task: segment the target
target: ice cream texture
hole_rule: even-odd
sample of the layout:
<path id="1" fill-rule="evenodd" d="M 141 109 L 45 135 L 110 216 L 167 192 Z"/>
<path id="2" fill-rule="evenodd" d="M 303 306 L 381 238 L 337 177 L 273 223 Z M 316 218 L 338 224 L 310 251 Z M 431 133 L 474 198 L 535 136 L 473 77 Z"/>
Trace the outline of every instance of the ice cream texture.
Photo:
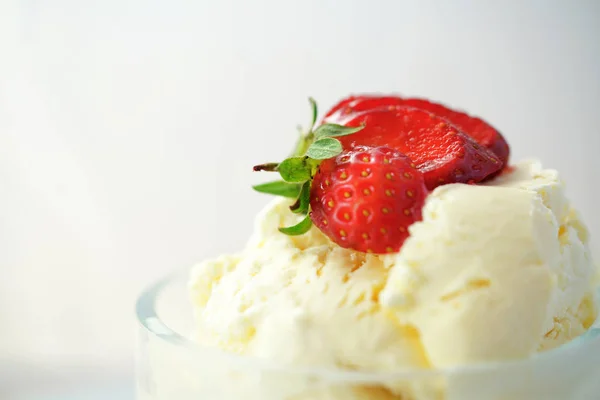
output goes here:
<path id="1" fill-rule="evenodd" d="M 512 170 L 483 185 L 452 184 L 440 186 L 428 196 L 423 211 L 423 220 L 410 226 L 410 235 L 399 253 L 382 255 L 365 254 L 342 248 L 333 243 L 316 228 L 301 236 L 285 236 L 277 228 L 294 223 L 298 217 L 289 212 L 289 199 L 275 199 L 257 217 L 255 230 L 243 252 L 203 262 L 194 267 L 189 286 L 198 326 L 197 339 L 204 344 L 246 355 L 272 359 L 285 364 L 335 367 L 354 370 L 387 371 L 408 368 L 434 368 L 529 357 L 538 352 L 554 348 L 583 333 L 596 319 L 593 278 L 596 272 L 588 247 L 589 235 L 577 212 L 566 198 L 564 185 L 555 170 L 545 169 L 536 160 L 515 164 Z"/>

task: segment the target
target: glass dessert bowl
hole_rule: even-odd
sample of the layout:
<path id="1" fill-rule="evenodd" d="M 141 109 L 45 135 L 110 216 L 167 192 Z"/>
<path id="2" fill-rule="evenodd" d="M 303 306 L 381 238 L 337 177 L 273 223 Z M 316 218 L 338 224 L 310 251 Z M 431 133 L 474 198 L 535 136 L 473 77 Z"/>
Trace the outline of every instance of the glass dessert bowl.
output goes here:
<path id="1" fill-rule="evenodd" d="M 600 391 L 600 329 L 598 322 L 583 335 L 558 348 L 537 354 L 528 359 L 510 362 L 483 364 L 435 370 L 400 370 L 396 372 L 374 373 L 323 368 L 308 368 L 284 366 L 268 360 L 236 355 L 192 341 L 194 326 L 193 311 L 186 292 L 190 272 L 186 270 L 160 281 L 141 295 L 137 303 L 138 341 L 136 364 L 137 398 L 141 400 L 326 400 L 330 399 L 367 400 L 530 400 L 534 399 L 557 400 L 592 400 Z M 392 394 L 390 387 L 405 388 L 406 395 Z"/>

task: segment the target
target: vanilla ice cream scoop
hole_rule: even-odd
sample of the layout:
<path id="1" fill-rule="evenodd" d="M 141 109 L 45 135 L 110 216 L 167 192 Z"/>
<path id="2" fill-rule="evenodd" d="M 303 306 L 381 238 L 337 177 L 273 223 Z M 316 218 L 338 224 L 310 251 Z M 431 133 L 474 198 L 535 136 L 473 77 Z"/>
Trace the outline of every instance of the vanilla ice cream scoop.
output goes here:
<path id="1" fill-rule="evenodd" d="M 298 365 L 333 365 L 346 368 L 389 369 L 405 365 L 426 367 L 428 364 L 420 343 L 419 334 L 411 327 L 398 324 L 378 302 L 379 293 L 386 284 L 389 270 L 380 257 L 354 252 L 335 245 L 315 228 L 305 235 L 293 237 L 281 234 L 276 228 L 290 223 L 294 216 L 289 210 L 289 201 L 277 199 L 258 216 L 256 230 L 245 251 L 239 256 L 226 256 L 200 264 L 194 269 L 190 286 L 195 307 L 200 341 L 239 353 L 275 359 L 283 363 Z"/>
<path id="2" fill-rule="evenodd" d="M 536 352 L 556 347 L 582 334 L 597 316 L 592 280 L 595 270 L 588 248 L 588 232 L 565 196 L 563 185 L 554 170 L 543 170 L 538 162 L 524 162 L 486 185 L 449 184 L 439 187 L 428 196 L 423 211 L 423 220 L 411 226 L 410 235 L 398 254 L 378 255 L 358 253 L 335 245 L 315 228 L 304 235 L 292 237 L 281 234 L 276 228 L 294 223 L 297 217 L 288 211 L 289 200 L 275 200 L 257 218 L 256 229 L 245 250 L 238 254 L 204 262 L 194 268 L 189 285 L 198 323 L 197 339 L 204 344 L 247 355 L 272 359 L 291 365 L 314 365 L 363 370 L 387 371 L 408 368 L 431 368 L 529 357 Z"/>
<path id="3" fill-rule="evenodd" d="M 594 270 L 587 246 L 588 234 L 580 220 L 565 198 L 555 172 L 542 170 L 538 163 L 523 163 L 513 173 L 497 180 L 488 186 L 451 185 L 441 186 L 432 194 L 423 211 L 423 221 L 411 227 L 411 236 L 405 243 L 400 253 L 389 257 L 390 275 L 381 297 L 382 306 L 392 309 L 399 322 L 415 327 L 419 332 L 429 360 L 433 365 L 444 366 L 527 357 L 536 351 L 557 346 L 584 332 L 596 316 L 591 282 Z"/>

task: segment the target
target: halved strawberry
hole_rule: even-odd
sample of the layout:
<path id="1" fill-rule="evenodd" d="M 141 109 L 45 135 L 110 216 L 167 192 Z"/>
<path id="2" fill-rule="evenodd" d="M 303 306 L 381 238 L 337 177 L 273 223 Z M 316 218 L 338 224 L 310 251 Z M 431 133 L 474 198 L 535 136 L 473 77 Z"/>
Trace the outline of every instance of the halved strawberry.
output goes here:
<path id="1" fill-rule="evenodd" d="M 510 149 L 504 137 L 493 127 L 478 117 L 471 116 L 463 112 L 451 109 L 441 104 L 418 98 L 403 98 L 396 96 L 361 95 L 348 97 L 337 104 L 325 115 L 324 122 L 342 124 L 352 119 L 357 113 L 372 110 L 398 106 L 406 106 L 413 107 L 428 111 L 438 116 L 446 119 L 463 132 L 474 138 L 478 143 L 494 152 L 505 166 L 508 162 Z"/>
<path id="2" fill-rule="evenodd" d="M 387 146 L 407 155 L 424 175 L 427 188 L 432 189 L 442 184 L 453 183 L 477 183 L 500 170 L 503 164 L 493 152 L 480 145 L 472 138 L 459 130 L 445 119 L 420 109 L 398 106 L 389 106 L 384 109 L 379 109 L 349 114 L 353 117 L 343 122 L 345 126 L 352 127 L 365 126 L 362 130 L 349 136 L 339 137 L 344 149 L 351 149 L 357 146 Z"/>

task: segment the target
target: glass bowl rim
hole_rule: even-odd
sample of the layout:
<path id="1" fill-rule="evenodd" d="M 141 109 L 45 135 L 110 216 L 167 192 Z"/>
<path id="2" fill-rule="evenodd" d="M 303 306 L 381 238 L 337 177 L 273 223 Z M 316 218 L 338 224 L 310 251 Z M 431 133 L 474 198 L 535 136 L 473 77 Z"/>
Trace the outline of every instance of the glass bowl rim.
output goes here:
<path id="1" fill-rule="evenodd" d="M 600 315 L 592 326 L 582 335 L 565 344 L 544 352 L 537 353 L 528 358 L 502 361 L 498 362 L 485 362 L 438 368 L 405 368 L 388 371 L 345 370 L 333 367 L 311 366 L 292 366 L 267 359 L 231 353 L 215 347 L 205 346 L 190 339 L 170 328 L 159 316 L 156 309 L 156 303 L 159 296 L 170 284 L 189 279 L 190 267 L 167 275 L 147 287 L 139 296 L 135 305 L 137 323 L 150 335 L 161 341 L 173 346 L 182 347 L 204 356 L 209 355 L 225 361 L 234 368 L 250 368 L 254 371 L 276 372 L 286 374 L 290 374 L 326 377 L 333 380 L 359 382 L 367 383 L 412 378 L 431 378 L 442 375 L 448 376 L 506 370 L 518 367 L 533 367 L 538 363 L 544 364 L 559 361 L 561 356 L 567 356 L 571 353 L 578 352 L 584 352 L 590 346 L 600 346 Z M 597 291 L 600 299 L 600 287 Z"/>

